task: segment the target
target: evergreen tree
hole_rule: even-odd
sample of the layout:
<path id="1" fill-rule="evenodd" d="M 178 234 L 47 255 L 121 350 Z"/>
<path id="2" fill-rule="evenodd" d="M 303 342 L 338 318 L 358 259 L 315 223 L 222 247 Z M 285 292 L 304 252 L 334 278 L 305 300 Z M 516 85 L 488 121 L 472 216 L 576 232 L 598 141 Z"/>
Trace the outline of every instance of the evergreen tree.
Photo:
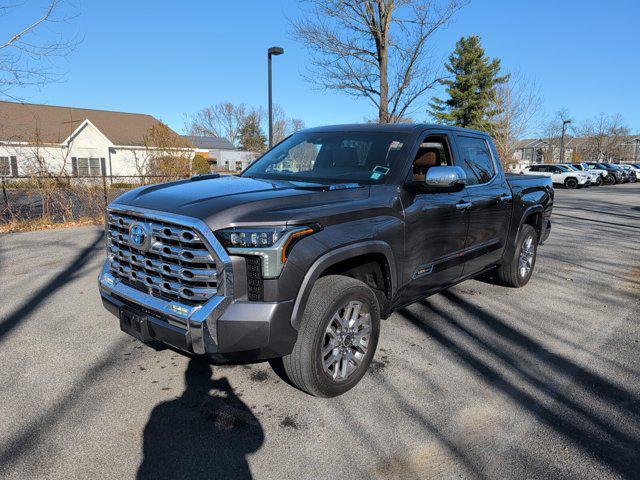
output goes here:
<path id="1" fill-rule="evenodd" d="M 245 118 L 239 134 L 239 142 L 241 150 L 257 152 L 263 152 L 266 148 L 266 138 L 261 129 L 259 116 L 254 113 L 249 113 Z"/>
<path id="2" fill-rule="evenodd" d="M 437 121 L 445 124 L 488 131 L 492 131 L 494 124 L 494 117 L 500 113 L 500 109 L 496 100 L 496 87 L 508 80 L 509 75 L 499 76 L 500 68 L 500 59 L 489 59 L 481 45 L 479 36 L 463 37 L 456 43 L 456 47 L 445 66 L 448 72 L 452 74 L 454 78 L 442 80 L 441 84 L 446 85 L 449 99 L 445 100 L 434 98 L 431 104 L 431 114 Z"/>

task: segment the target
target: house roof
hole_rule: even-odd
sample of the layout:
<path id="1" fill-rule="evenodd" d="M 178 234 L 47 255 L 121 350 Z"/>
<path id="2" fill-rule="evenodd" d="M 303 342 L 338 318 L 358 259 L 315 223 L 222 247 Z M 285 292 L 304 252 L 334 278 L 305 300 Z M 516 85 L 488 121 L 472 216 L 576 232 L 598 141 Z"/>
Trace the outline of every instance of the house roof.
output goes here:
<path id="1" fill-rule="evenodd" d="M 210 150 L 215 149 L 231 150 L 235 150 L 235 147 L 232 142 L 225 138 L 213 136 L 195 136 L 183 135 L 182 137 L 187 141 L 194 147 L 202 149 L 206 149 Z"/>
<path id="2" fill-rule="evenodd" d="M 544 147 L 549 145 L 549 140 L 544 138 L 540 139 L 525 139 L 515 142 L 515 149 L 536 148 Z M 567 148 L 582 148 L 588 141 L 588 137 L 576 137 L 565 135 L 564 146 Z M 640 141 L 640 136 L 636 135 L 623 137 L 622 144 L 627 145 L 633 144 L 636 140 Z M 554 140 L 559 141 L 558 136 Z"/>
<path id="3" fill-rule="evenodd" d="M 61 143 L 66 139 L 87 119 L 115 145 L 143 146 L 145 137 L 153 126 L 162 123 L 151 115 L 70 107 L 0 101 L 0 141 L 17 141 L 51 143 Z M 170 131 L 178 137 L 177 133 Z"/>

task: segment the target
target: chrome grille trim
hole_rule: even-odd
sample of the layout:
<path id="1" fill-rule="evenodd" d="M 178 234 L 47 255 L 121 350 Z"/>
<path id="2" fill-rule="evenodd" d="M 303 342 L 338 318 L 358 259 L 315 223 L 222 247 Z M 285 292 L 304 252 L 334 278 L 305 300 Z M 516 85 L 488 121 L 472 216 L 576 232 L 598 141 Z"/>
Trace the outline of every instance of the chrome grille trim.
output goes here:
<path id="1" fill-rule="evenodd" d="M 217 294 L 218 281 L 216 261 L 198 233 L 189 228 L 166 221 L 159 222 L 151 220 L 144 215 L 107 213 L 107 236 L 110 268 L 110 272 L 114 277 L 127 283 L 133 288 L 153 296 L 170 300 L 176 300 L 194 305 L 205 301 Z M 147 225 L 150 237 L 150 247 L 147 251 L 129 242 L 128 228 L 135 222 Z"/>
<path id="2" fill-rule="evenodd" d="M 143 208 L 119 204 L 115 202 L 109 205 L 107 214 L 126 215 L 144 218 L 152 222 L 164 222 L 190 229 L 197 234 L 216 261 L 217 279 L 217 292 L 212 298 L 201 304 L 195 305 L 187 305 L 177 301 L 170 301 L 147 294 L 131 287 L 126 282 L 120 281 L 109 273 L 111 263 L 107 260 L 100 275 L 100 285 L 105 294 L 114 294 L 159 313 L 173 325 L 186 325 L 193 352 L 197 354 L 214 353 L 217 349 L 217 321 L 227 306 L 234 298 L 233 268 L 230 256 L 213 234 L 209 226 L 201 220 L 186 216 Z M 108 239 L 108 226 L 105 233 Z"/>

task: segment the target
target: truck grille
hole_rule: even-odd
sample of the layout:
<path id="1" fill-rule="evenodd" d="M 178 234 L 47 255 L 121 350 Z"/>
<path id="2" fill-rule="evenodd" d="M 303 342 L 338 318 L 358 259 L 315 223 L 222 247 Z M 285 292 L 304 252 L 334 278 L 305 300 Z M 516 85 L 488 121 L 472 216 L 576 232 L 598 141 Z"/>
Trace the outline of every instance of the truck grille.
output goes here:
<path id="1" fill-rule="evenodd" d="M 184 304 L 193 305 L 203 303 L 217 293 L 217 277 L 216 262 L 205 244 L 195 231 L 190 228 L 169 222 L 151 221 L 141 216 L 109 212 L 107 224 L 107 243 L 110 273 L 119 280 L 140 291 L 167 300 L 176 300 Z M 149 238 L 146 248 L 136 246 L 130 239 L 130 228 L 132 224 L 143 225 Z"/>

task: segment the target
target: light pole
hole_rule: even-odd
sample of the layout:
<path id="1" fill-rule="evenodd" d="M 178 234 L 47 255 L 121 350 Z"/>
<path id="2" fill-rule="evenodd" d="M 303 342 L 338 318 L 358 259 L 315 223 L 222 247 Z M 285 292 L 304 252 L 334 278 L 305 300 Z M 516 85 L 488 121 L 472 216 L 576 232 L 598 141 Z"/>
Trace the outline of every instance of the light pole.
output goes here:
<path id="1" fill-rule="evenodd" d="M 280 47 L 275 47 L 275 46 L 268 49 L 268 116 L 269 128 L 269 148 L 271 148 L 273 143 L 273 123 L 272 100 L 272 55 L 280 55 L 284 53 L 284 49 Z"/>
<path id="2" fill-rule="evenodd" d="M 563 163 L 564 153 L 564 140 L 566 128 L 566 125 L 571 123 L 571 120 L 563 120 L 562 129 L 561 141 L 560 148 L 560 162 L 558 163 Z"/>

